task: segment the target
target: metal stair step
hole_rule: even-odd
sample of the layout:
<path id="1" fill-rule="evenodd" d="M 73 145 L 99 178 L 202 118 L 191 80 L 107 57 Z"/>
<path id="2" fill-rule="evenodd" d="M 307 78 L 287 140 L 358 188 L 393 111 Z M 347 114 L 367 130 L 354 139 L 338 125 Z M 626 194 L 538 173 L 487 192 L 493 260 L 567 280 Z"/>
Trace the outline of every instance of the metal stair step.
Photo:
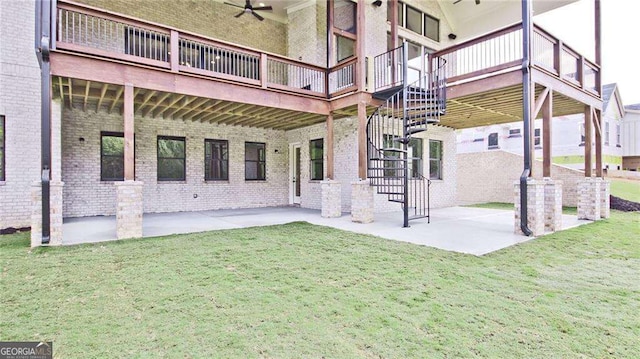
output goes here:
<path id="1" fill-rule="evenodd" d="M 390 147 L 388 148 L 383 148 L 380 150 L 384 151 L 393 152 L 402 153 L 406 153 L 407 151 L 402 149 Z"/>

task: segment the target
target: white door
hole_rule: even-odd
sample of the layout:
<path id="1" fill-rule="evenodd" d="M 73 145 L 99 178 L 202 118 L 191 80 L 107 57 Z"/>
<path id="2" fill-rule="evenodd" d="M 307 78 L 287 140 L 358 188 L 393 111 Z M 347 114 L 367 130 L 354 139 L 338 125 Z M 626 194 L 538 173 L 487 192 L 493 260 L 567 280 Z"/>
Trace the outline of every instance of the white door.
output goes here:
<path id="1" fill-rule="evenodd" d="M 289 145 L 290 147 L 290 203 L 295 204 L 300 204 L 301 188 L 300 174 L 301 172 L 300 165 L 301 147 L 299 143 Z"/>

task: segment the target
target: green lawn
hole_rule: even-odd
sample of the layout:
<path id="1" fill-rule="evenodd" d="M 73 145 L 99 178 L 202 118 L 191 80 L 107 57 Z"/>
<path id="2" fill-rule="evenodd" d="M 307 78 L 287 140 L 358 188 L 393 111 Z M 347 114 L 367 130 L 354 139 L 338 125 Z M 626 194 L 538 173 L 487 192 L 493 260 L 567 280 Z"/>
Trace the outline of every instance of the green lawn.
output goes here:
<path id="1" fill-rule="evenodd" d="M 483 257 L 464 255 L 301 223 L 59 248 L 28 249 L 28 234 L 0 236 L 0 340 L 53 340 L 55 357 L 84 358 L 120 357 L 305 358 L 465 358 L 469 357 L 536 358 L 640 358 L 640 279 L 640 214 L 613 212 L 611 219 L 536 239 Z"/>
<path id="2" fill-rule="evenodd" d="M 640 181 L 629 180 L 619 179 L 611 179 L 611 194 L 617 197 L 636 202 L 640 202 Z"/>

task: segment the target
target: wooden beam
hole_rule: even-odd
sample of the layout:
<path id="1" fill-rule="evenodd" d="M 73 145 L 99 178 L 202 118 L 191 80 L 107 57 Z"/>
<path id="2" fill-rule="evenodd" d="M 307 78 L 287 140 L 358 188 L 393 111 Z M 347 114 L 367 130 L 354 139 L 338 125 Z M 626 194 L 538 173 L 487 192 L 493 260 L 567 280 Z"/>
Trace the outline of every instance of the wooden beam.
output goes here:
<path id="1" fill-rule="evenodd" d="M 153 117 L 159 117 L 161 114 L 164 119 L 164 113 L 174 105 L 180 101 L 186 96 L 184 95 L 175 94 L 174 98 L 173 99 L 168 105 L 163 108 L 158 108 L 158 110 L 153 113 Z"/>
<path id="2" fill-rule="evenodd" d="M 140 110 L 144 109 L 143 108 L 156 93 L 156 91 L 149 91 L 145 96 L 143 99 L 143 102 L 140 104 L 139 109 Z"/>
<path id="3" fill-rule="evenodd" d="M 236 102 L 267 107 L 276 107 L 289 110 L 309 112 L 326 116 L 329 112 L 330 103 L 324 98 L 318 98 L 286 93 L 273 90 L 265 90 L 259 87 L 212 78 L 206 78 L 201 76 L 181 73 L 174 73 L 169 70 L 161 69 L 155 69 L 103 59 L 66 53 L 59 51 L 51 54 L 51 66 L 53 75 L 121 85 L 125 83 L 132 83 L 134 87 L 163 92 L 179 93 L 189 96 L 205 97 L 211 99 Z M 101 71 L 94 71 L 97 67 Z"/>
<path id="4" fill-rule="evenodd" d="M 181 118 L 185 119 L 184 116 L 189 113 L 200 108 L 202 105 L 211 100 L 206 98 L 194 98 L 194 100 L 198 99 L 197 101 L 193 102 L 189 108 L 184 108 L 174 114 L 172 115 L 177 118 Z"/>
<path id="5" fill-rule="evenodd" d="M 602 75 L 602 70 L 601 41 L 601 13 L 600 0 L 595 0 L 594 4 L 595 40 L 595 60 L 596 64 L 600 67 L 596 75 L 596 89 L 601 96 L 602 94 L 602 81 L 601 83 Z"/>
<path id="6" fill-rule="evenodd" d="M 563 95 L 574 99 L 588 106 L 591 106 L 597 109 L 602 109 L 602 101 L 601 99 L 565 82 L 548 74 L 536 68 L 532 68 L 531 71 L 532 77 L 532 81 L 543 86 L 552 88 L 555 93 L 559 93 Z"/>
<path id="7" fill-rule="evenodd" d="M 326 118 L 326 129 L 327 133 L 326 142 L 325 149 L 326 147 L 327 163 L 327 179 L 334 179 L 334 123 L 333 114 L 330 113 Z"/>
<path id="8" fill-rule="evenodd" d="M 135 180 L 134 173 L 134 94 L 134 87 L 130 84 L 125 84 L 124 87 L 124 180 Z"/>
<path id="9" fill-rule="evenodd" d="M 595 130 L 596 135 L 601 135 L 602 133 L 600 123 L 599 121 L 595 121 L 598 119 L 596 109 L 592 107 L 591 109 L 592 111 L 592 117 L 594 120 L 593 122 Z"/>
<path id="10" fill-rule="evenodd" d="M 115 107 L 123 93 L 124 89 L 124 88 L 122 85 L 118 90 L 109 109 L 109 113 L 112 113 Z"/>
<path id="11" fill-rule="evenodd" d="M 398 47 L 398 8 L 398 0 L 391 0 L 387 2 L 387 6 L 391 6 L 390 13 L 391 18 L 390 23 L 391 27 L 390 31 L 391 39 L 391 48 L 394 49 Z"/>
<path id="12" fill-rule="evenodd" d="M 544 100 L 542 105 L 543 119 L 542 139 L 543 155 L 543 177 L 551 177 L 552 148 L 552 128 L 553 106 L 553 95 L 547 87 L 544 92 Z"/>
<path id="13" fill-rule="evenodd" d="M 58 77 L 58 83 L 61 100 L 61 103 L 63 107 L 64 105 L 64 94 L 62 81 L 62 77 Z"/>
<path id="14" fill-rule="evenodd" d="M 367 120 L 366 107 L 366 103 L 360 102 L 358 105 L 358 126 L 357 131 L 358 137 L 358 175 L 359 179 L 363 180 L 367 178 L 367 160 L 366 129 Z"/>
<path id="15" fill-rule="evenodd" d="M 90 87 L 91 82 L 89 81 L 87 81 L 85 87 L 84 98 L 83 107 L 83 111 L 85 111 L 86 112 L 88 100 Z"/>
<path id="16" fill-rule="evenodd" d="M 447 87 L 447 99 L 452 99 L 489 91 L 505 88 L 516 85 L 522 85 L 522 72 L 520 69 L 498 75 L 471 81 L 461 84 L 453 85 Z"/>
<path id="17" fill-rule="evenodd" d="M 359 91 L 364 91 L 366 85 L 365 80 L 366 69 L 365 64 L 366 57 L 365 48 L 366 28 L 365 24 L 366 20 L 365 13 L 365 6 L 371 6 L 364 1 L 357 1 L 356 5 L 357 19 L 357 27 L 356 32 L 357 36 L 356 41 L 356 53 L 357 59 L 356 74 L 356 84 Z"/>
<path id="18" fill-rule="evenodd" d="M 596 177 L 603 178 L 602 151 L 602 132 L 598 129 L 601 129 L 602 123 L 602 118 L 601 114 L 602 114 L 600 110 L 594 110 L 593 122 L 595 123 L 598 130 L 595 135 L 595 163 L 596 167 L 595 172 Z"/>
<path id="19" fill-rule="evenodd" d="M 96 113 L 98 112 L 101 106 L 109 86 L 109 84 L 105 83 L 104 85 L 103 83 L 101 90 L 100 97 L 96 106 Z"/>
<path id="20" fill-rule="evenodd" d="M 549 95 L 550 89 L 546 86 L 540 95 L 539 95 L 537 100 L 535 102 L 533 112 L 531 118 L 533 120 L 537 117 L 542 107 L 545 102 L 548 95 Z"/>
<path id="21" fill-rule="evenodd" d="M 166 117 L 173 118 L 173 115 L 182 110 L 186 107 L 193 102 L 199 98 L 197 97 L 190 97 L 192 98 L 187 98 L 183 100 L 181 105 L 180 105 L 176 108 L 172 110 L 166 114 Z"/>
<path id="22" fill-rule="evenodd" d="M 147 117 L 148 115 L 152 113 L 152 111 L 168 98 L 172 93 L 168 92 L 155 102 L 155 104 L 148 109 L 147 110 L 143 115 L 143 117 Z"/>
<path id="23" fill-rule="evenodd" d="M 592 115 L 593 112 L 590 106 L 585 106 L 585 110 L 584 112 L 585 116 L 584 120 L 585 128 L 585 141 L 584 145 L 585 153 L 585 177 L 592 177 L 592 124 L 593 120 Z"/>
<path id="24" fill-rule="evenodd" d="M 72 79 L 70 78 L 68 78 L 68 89 L 69 103 L 69 107 L 71 108 L 75 107 L 73 105 L 73 94 L 72 83 Z"/>

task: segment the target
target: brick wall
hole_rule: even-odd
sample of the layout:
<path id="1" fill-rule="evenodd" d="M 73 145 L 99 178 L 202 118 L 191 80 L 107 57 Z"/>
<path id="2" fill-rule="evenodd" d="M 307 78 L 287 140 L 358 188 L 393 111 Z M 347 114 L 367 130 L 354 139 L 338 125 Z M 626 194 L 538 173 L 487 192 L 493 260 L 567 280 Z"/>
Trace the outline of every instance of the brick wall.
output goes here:
<path id="1" fill-rule="evenodd" d="M 246 14 L 238 18 L 233 17 L 242 10 L 216 1 L 186 0 L 159 1 L 155 0 L 137 0 L 133 2 L 129 0 L 79 0 L 78 2 L 145 20 L 169 26 L 226 41 L 286 56 L 286 47 L 287 29 L 285 24 L 269 19 L 260 22 L 253 16 Z"/>
<path id="2" fill-rule="evenodd" d="M 2 45 L 0 52 L 0 115 L 5 115 L 5 134 L 6 180 L 0 183 L 0 228 L 30 226 L 31 210 L 31 183 L 40 179 L 40 72 L 34 49 L 34 1 L 0 1 L 0 41 Z"/>
<path id="3" fill-rule="evenodd" d="M 135 117 L 136 142 L 136 179 L 144 182 L 144 212 L 164 212 L 226 208 L 257 207 L 283 205 L 288 204 L 288 169 L 287 140 L 283 131 L 212 125 L 205 123 L 157 118 Z M 62 131 L 62 142 L 64 194 L 64 217 L 100 215 L 113 215 L 115 211 L 116 190 L 113 182 L 100 182 L 100 131 L 123 132 L 122 115 L 91 111 L 85 112 L 75 109 L 65 109 L 63 114 Z M 157 135 L 186 137 L 186 180 L 178 182 L 157 182 Z M 211 139 L 229 140 L 229 181 L 204 181 L 204 138 Z M 244 151 L 245 141 L 266 143 L 266 181 L 244 181 Z"/>
<path id="4" fill-rule="evenodd" d="M 457 200 L 461 204 L 492 202 L 512 203 L 513 199 L 513 184 L 521 175 L 523 167 L 523 156 L 503 151 L 493 151 L 489 152 L 457 154 L 458 169 Z M 584 172 L 557 165 L 552 165 L 552 179 L 562 181 L 563 201 L 563 206 L 577 206 L 576 190 L 578 181 L 584 179 Z M 542 161 L 535 161 L 534 168 L 534 178 L 542 178 Z"/>

